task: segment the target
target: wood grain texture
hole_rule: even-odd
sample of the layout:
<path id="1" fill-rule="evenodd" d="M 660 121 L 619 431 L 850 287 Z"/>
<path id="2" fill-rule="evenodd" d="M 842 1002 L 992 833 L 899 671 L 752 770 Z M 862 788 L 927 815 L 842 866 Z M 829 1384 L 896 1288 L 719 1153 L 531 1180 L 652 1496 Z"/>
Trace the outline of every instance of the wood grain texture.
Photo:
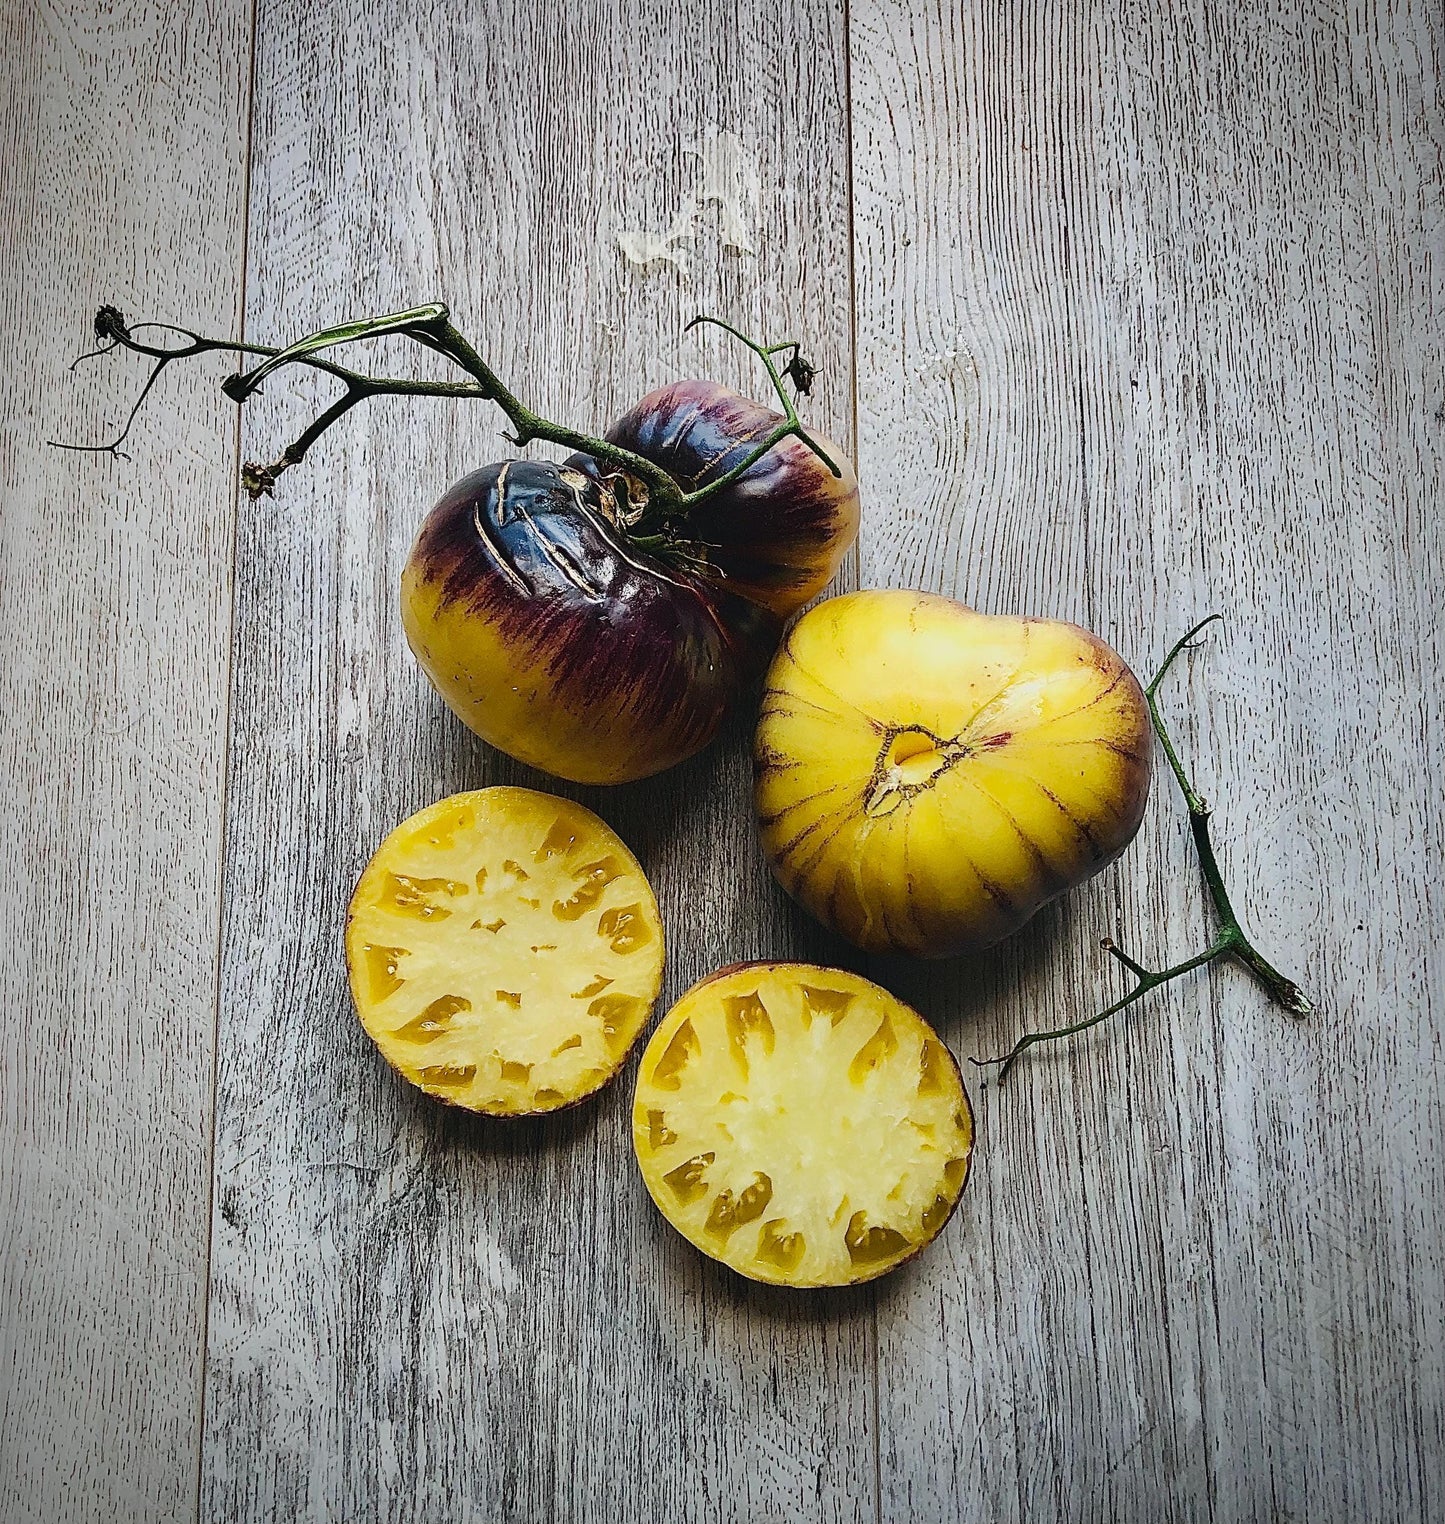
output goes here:
<path id="1" fill-rule="evenodd" d="M 423 511 L 463 471 L 511 453 L 493 410 L 390 402 L 352 415 L 270 499 L 244 514 L 240 533 L 220 1044 L 215 1236 L 202 1517 L 219 1520 L 865 1519 L 874 1512 L 870 1296 L 797 1301 L 740 1283 L 703 1261 L 660 1221 L 637 1176 L 628 1137 L 630 1069 L 600 1101 L 546 1123 L 485 1124 L 428 1103 L 387 1071 L 358 1026 L 346 989 L 340 935 L 349 890 L 380 838 L 405 815 L 445 794 L 494 782 L 526 782 L 581 797 L 619 830 L 653 877 L 672 944 L 664 1001 L 722 962 L 825 947 L 770 885 L 750 821 L 745 722 L 709 753 L 660 780 L 610 792 L 561 787 L 488 751 L 443 710 L 405 649 L 396 601 L 400 569 Z M 708 309 L 770 336 L 805 335 L 824 373 L 810 416 L 843 439 L 851 433 L 844 33 L 838 8 L 824 3 L 578 6 L 544 15 L 525 5 L 372 7 L 265 0 L 259 14 L 247 332 L 293 338 L 320 322 L 442 298 L 520 396 L 554 416 L 595 428 L 661 380 L 698 371 L 756 389 L 760 378 L 726 345 L 682 338 L 685 320 Z M 716 207 L 703 207 L 687 284 L 667 265 L 638 272 L 618 252 L 620 230 L 665 230 L 699 179 L 695 148 L 712 128 L 733 131 L 759 160 L 761 191 L 755 258 L 722 249 Z M 302 423 L 306 388 L 279 379 L 247 422 L 246 453 L 266 459 Z M 419 363 L 398 345 L 381 351 L 395 368 Z"/>
<path id="2" fill-rule="evenodd" d="M 1168 708 L 1217 816 L 1226 870 L 1259 940 L 1321 997 L 1318 1019 L 1293 1025 L 1229 967 L 1155 996 L 1128 1021 L 975 1091 L 982 1127 L 973 1189 L 937 1247 L 871 1290 L 799 1300 L 742 1284 L 698 1257 L 659 1221 L 634 1173 L 627 1137 L 628 1075 L 596 1105 L 543 1124 L 486 1125 L 432 1109 L 383 1068 L 349 1010 L 339 940 L 347 892 L 374 845 L 406 812 L 459 787 L 544 780 L 486 750 L 441 709 L 403 647 L 395 585 L 416 522 L 450 479 L 507 449 L 495 413 L 438 404 L 378 404 L 354 414 L 240 524 L 223 926 L 213 1272 L 202 1434 L 210 1089 L 236 436 L 212 367 L 166 381 L 123 463 L 46 451 L 48 435 L 99 437 L 133 397 L 139 367 L 116 362 L 62 375 L 98 302 L 230 329 L 240 306 L 250 6 L 46 3 L 0 11 L 0 289 L 7 314 L 0 453 L 3 758 L 15 802 L 0 824 L 3 926 L 17 993 L 0 1033 L 0 1521 L 193 1519 L 202 1519 L 1433 1520 L 1445 1514 L 1445 1072 L 1439 771 L 1445 314 L 1441 13 L 1422 2 L 947 6 L 928 0 L 707 1 L 683 18 L 636 0 L 537 17 L 523 5 L 260 3 L 248 331 L 291 338 L 318 321 L 443 296 L 524 398 L 569 421 L 598 426 L 651 384 L 692 372 L 757 387 L 735 351 L 680 335 L 697 309 L 805 340 L 824 371 L 810 415 L 841 440 L 853 434 L 854 266 L 863 580 L 946 590 L 980 606 L 1081 619 L 1147 671 L 1176 633 L 1215 607 L 1231 618 L 1169 687 Z M 879 960 L 866 967 L 935 1020 L 961 1055 L 997 1052 L 1023 1027 L 1085 1013 L 1117 988 L 1094 945 L 1107 932 L 1151 963 L 1195 951 L 1209 928 L 1179 803 L 1165 779 L 1128 857 L 992 956 L 928 967 Z M 673 944 L 665 1001 L 719 963 L 763 955 L 865 964 L 805 921 L 769 883 L 753 836 L 742 719 L 710 754 L 658 781 L 612 792 L 567 788 L 619 828 L 654 877 Z M 689 276 L 620 258 L 618 233 L 666 230 L 698 183 L 698 149 L 717 128 L 737 132 L 762 171 L 755 258 L 722 247 L 716 206 L 700 207 Z M 251 411 L 245 453 L 269 456 L 321 393 L 280 379 Z"/>
<path id="3" fill-rule="evenodd" d="M 97 361 L 69 376 L 99 304 L 231 330 L 239 317 L 249 3 L 99 5 L 76 0 L 0 6 L 0 334 L 0 709 L 0 765 L 9 795 L 0 822 L 0 939 L 6 951 L 8 1008 L 0 1030 L 0 1519 L 13 1524 L 194 1519 L 208 1223 L 210 1121 L 236 431 L 210 398 L 167 378 L 122 461 L 49 449 L 45 440 L 109 438 L 143 383 L 139 362 Z"/>
<path id="4" fill-rule="evenodd" d="M 863 580 L 947 591 L 983 609 L 1063 616 L 1093 626 L 1145 672 L 1194 619 L 1220 608 L 1229 622 L 1169 685 L 1167 708 L 1216 813 L 1227 874 L 1259 939 L 1321 999 L 1318 1018 L 1294 1025 L 1229 966 L 1157 995 L 1126 1022 L 1023 1064 L 1004 1090 L 982 1087 L 976 1182 L 939 1248 L 902 1273 L 879 1311 L 881 1519 L 1428 1520 L 1445 1514 L 1445 1178 L 1441 1156 L 1445 984 L 1440 957 L 1440 696 L 1445 287 L 1440 8 L 1416 3 L 939 6 L 930 0 L 854 0 L 851 36 Z M 930 968 L 874 966 L 969 1055 L 1001 1051 L 1023 1027 L 1053 1026 L 1106 1004 L 1119 982 L 1096 949 L 1104 933 L 1156 967 L 1201 948 L 1210 928 L 1178 796 L 1164 778 L 1140 840 L 1121 863 L 992 956 Z"/>

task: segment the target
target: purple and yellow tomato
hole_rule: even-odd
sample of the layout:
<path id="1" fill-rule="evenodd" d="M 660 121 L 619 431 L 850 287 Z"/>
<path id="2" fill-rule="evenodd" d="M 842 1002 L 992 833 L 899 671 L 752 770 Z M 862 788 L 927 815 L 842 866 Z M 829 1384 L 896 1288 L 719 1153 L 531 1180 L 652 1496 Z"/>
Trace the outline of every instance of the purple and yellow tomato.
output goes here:
<path id="1" fill-rule="evenodd" d="M 859 497 L 851 466 L 823 441 L 843 472 L 836 478 L 807 446 L 789 437 L 739 477 L 653 533 L 637 533 L 612 470 L 590 457 L 576 454 L 563 464 L 514 460 L 485 468 L 455 484 L 424 520 L 402 577 L 402 619 L 412 651 L 447 704 L 478 735 L 523 762 L 580 783 L 620 783 L 649 776 L 694 755 L 715 736 L 736 696 L 763 671 L 786 618 L 828 582 L 857 533 Z M 783 419 L 720 385 L 687 381 L 651 394 L 614 426 L 607 437 L 662 467 L 689 493 L 733 470 Z"/>
<path id="2" fill-rule="evenodd" d="M 979 614 L 950 599 L 914 591 L 879 590 L 844 595 L 816 606 L 793 627 L 769 670 L 755 745 L 755 797 L 765 849 L 780 883 L 818 919 L 866 951 L 942 956 L 983 948 L 1016 930 L 1044 904 L 1102 869 L 1125 849 L 1141 821 L 1151 775 L 1152 733 L 1145 695 L 1124 661 L 1099 638 L 1075 625 L 1051 620 Z"/>

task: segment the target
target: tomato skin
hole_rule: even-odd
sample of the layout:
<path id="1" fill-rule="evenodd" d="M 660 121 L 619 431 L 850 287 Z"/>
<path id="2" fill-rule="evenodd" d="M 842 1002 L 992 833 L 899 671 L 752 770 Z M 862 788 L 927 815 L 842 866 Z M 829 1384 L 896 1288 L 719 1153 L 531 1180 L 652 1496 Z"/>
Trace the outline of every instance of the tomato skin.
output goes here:
<path id="1" fill-rule="evenodd" d="M 680 534 L 709 548 L 709 556 L 735 591 L 786 619 L 828 585 L 857 536 L 860 494 L 852 466 L 835 444 L 813 435 L 842 472 L 837 478 L 814 452 L 794 436 L 781 441 L 737 480 L 692 508 L 680 522 Z M 607 440 L 632 450 L 662 467 L 688 492 L 704 487 L 738 465 L 783 421 L 782 415 L 724 386 L 708 381 L 682 380 L 649 393 L 607 430 Z"/>
<path id="2" fill-rule="evenodd" d="M 402 577 L 402 614 L 408 641 L 435 688 L 464 723 L 501 750 L 544 771 L 581 783 L 616 783 L 649 776 L 691 756 L 713 739 L 737 693 L 759 676 L 781 633 L 774 614 L 687 570 L 667 564 L 630 543 L 597 479 L 569 465 L 520 460 L 493 464 L 462 479 L 447 492 L 422 524 Z"/>

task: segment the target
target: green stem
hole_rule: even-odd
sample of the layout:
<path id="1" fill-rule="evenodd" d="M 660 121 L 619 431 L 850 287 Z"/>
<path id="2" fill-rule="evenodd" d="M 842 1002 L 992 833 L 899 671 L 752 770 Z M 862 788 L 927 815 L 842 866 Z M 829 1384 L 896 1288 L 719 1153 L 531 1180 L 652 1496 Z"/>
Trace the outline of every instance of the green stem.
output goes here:
<path id="1" fill-rule="evenodd" d="M 302 462 L 311 445 L 335 422 L 355 405 L 364 400 L 366 393 L 350 387 L 342 397 L 322 412 L 310 426 L 269 465 L 247 463 L 242 466 L 242 484 L 253 501 L 263 494 L 269 495 L 273 492 L 276 480 L 282 472 Z"/>
<path id="2" fill-rule="evenodd" d="M 792 425 L 785 423 L 775 429 L 738 464 L 705 486 L 688 495 L 687 502 L 689 507 L 713 495 L 742 477 L 759 460 L 785 439 L 798 433 Z M 826 461 L 826 456 L 820 449 L 817 453 Z"/>
<path id="3" fill-rule="evenodd" d="M 785 389 L 783 378 L 773 359 L 774 355 L 788 349 L 793 350 L 795 366 L 799 363 L 798 344 L 791 340 L 768 346 L 762 345 L 723 320 L 700 314 L 686 325 L 685 332 L 701 325 L 715 326 L 738 340 L 762 361 L 784 412 L 784 421 L 738 464 L 705 486 L 687 495 L 685 501 L 689 508 L 727 487 L 744 475 L 755 463 L 786 438 L 795 436 L 821 460 L 835 478 L 841 478 L 841 469 L 815 439 L 803 428 L 793 400 Z M 802 362 L 802 369 L 811 379 L 812 367 Z"/>
<path id="4" fill-rule="evenodd" d="M 771 356 L 791 347 L 798 374 L 811 379 L 812 369 L 799 359 L 794 342 L 764 347 L 717 319 L 696 319 L 721 326 L 762 357 L 788 419 L 729 473 L 689 494 L 667 471 L 634 451 L 546 419 L 521 402 L 451 321 L 447 307 L 432 303 L 395 313 L 330 326 L 283 348 L 210 338 L 171 324 L 141 324 L 132 329 L 114 307 L 101 308 L 94 323 L 99 346 L 82 360 L 123 346 L 156 362 L 118 437 L 107 443 L 92 446 L 51 441 L 60 448 L 118 454 L 143 403 L 166 367 L 178 360 L 214 351 L 259 356 L 263 363 L 222 383 L 224 392 L 239 404 L 251 398 L 269 376 L 290 363 L 317 369 L 341 381 L 346 391 L 270 464 L 247 463 L 242 469 L 242 482 L 252 499 L 272 491 L 280 474 L 301 462 L 317 438 L 360 402 L 376 395 L 442 396 L 489 400 L 501 408 L 512 426 L 511 440 L 521 448 L 538 439 L 588 455 L 615 468 L 625 497 L 625 519 L 640 529 L 661 528 L 736 479 L 791 433 L 801 439 L 839 476 L 839 469 L 802 428 Z M 375 376 L 346 367 L 322 356 L 337 347 L 389 335 L 403 336 L 448 358 L 472 379 L 462 383 Z M 137 336 L 145 328 L 178 335 L 186 342 L 169 347 L 148 343 Z"/>
<path id="5" fill-rule="evenodd" d="M 995 1058 L 970 1060 L 977 1066 L 1001 1064 L 998 1081 L 1001 1085 L 1022 1055 L 1036 1045 L 1073 1036 L 1098 1025 L 1139 1000 L 1151 991 L 1227 955 L 1242 963 L 1275 1003 L 1293 1016 L 1305 1017 L 1316 1009 L 1297 984 L 1272 966 L 1247 936 L 1229 898 L 1210 834 L 1210 810 L 1186 773 L 1157 705 L 1157 689 L 1182 651 L 1191 648 L 1202 630 L 1223 616 L 1213 615 L 1202 621 L 1174 644 L 1145 692 L 1153 727 L 1186 802 L 1194 844 L 1219 928 L 1213 943 L 1203 952 L 1161 971 L 1149 970 L 1106 939 L 1101 945 L 1136 978 L 1134 989 L 1095 1015 L 1057 1029 L 1025 1033 L 1008 1053 Z"/>
<path id="6" fill-rule="evenodd" d="M 450 320 L 448 308 L 441 304 L 432 304 L 400 312 L 351 322 L 320 330 L 271 355 L 265 362 L 247 374 L 230 378 L 224 388 L 236 402 L 246 401 L 269 375 L 286 364 L 309 359 L 325 349 L 392 334 L 406 337 L 447 357 L 473 378 L 475 388 L 469 393 L 493 402 L 505 413 L 513 429 L 512 439 L 520 448 L 538 439 L 587 454 L 614 466 L 631 478 L 629 496 L 642 484 L 641 509 L 656 503 L 664 513 L 681 511 L 685 500 L 681 488 L 669 474 L 641 456 L 602 439 L 551 422 L 525 406 L 503 382 Z"/>
<path id="7" fill-rule="evenodd" d="M 144 401 L 167 366 L 177 361 L 213 352 L 234 353 L 264 357 L 267 363 L 245 376 L 233 376 L 223 383 L 223 391 L 241 401 L 258 388 L 261 378 L 280 363 L 300 363 L 341 381 L 346 389 L 342 398 L 325 410 L 312 425 L 269 466 L 246 462 L 242 469 L 242 482 L 252 499 L 272 490 L 277 476 L 299 462 L 322 432 L 359 402 L 372 395 L 421 395 L 483 399 L 487 393 L 475 382 L 433 382 L 373 376 L 320 357 L 318 351 L 326 345 L 302 342 L 285 350 L 238 340 L 215 340 L 170 323 L 145 323 L 130 327 L 116 308 L 102 307 L 96 316 L 95 331 L 101 346 L 79 358 L 83 360 L 121 348 L 155 359 L 155 365 L 116 439 L 95 446 L 50 440 L 56 448 L 121 456 L 121 447 Z M 169 346 L 149 343 L 138 336 L 143 329 L 178 335 L 186 342 Z"/>
<path id="8" fill-rule="evenodd" d="M 1030 1032 L 1020 1038 L 1008 1055 L 998 1059 L 971 1060 L 979 1066 L 996 1062 L 1002 1064 L 997 1083 L 1002 1084 L 1015 1064 L 1028 1049 L 1038 1044 L 1072 1036 L 1094 1027 L 1136 1002 L 1150 991 L 1211 961 L 1225 950 L 1220 941 L 1204 952 L 1162 971 L 1149 970 L 1125 955 L 1110 940 L 1106 939 L 1100 945 L 1115 956 L 1136 978 L 1136 985 L 1129 993 L 1101 1011 L 1081 1021 L 1056 1029 Z"/>

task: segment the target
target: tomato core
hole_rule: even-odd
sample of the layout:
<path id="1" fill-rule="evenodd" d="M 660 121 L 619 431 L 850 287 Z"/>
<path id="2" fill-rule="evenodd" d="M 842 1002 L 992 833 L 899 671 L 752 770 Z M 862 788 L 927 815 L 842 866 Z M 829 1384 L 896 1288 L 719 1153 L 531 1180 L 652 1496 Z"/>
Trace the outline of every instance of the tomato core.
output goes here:
<path id="1" fill-rule="evenodd" d="M 884 768 L 903 785 L 918 786 L 930 780 L 948 762 L 948 756 L 938 738 L 921 729 L 914 728 L 898 732 L 885 748 L 882 759 Z"/>

